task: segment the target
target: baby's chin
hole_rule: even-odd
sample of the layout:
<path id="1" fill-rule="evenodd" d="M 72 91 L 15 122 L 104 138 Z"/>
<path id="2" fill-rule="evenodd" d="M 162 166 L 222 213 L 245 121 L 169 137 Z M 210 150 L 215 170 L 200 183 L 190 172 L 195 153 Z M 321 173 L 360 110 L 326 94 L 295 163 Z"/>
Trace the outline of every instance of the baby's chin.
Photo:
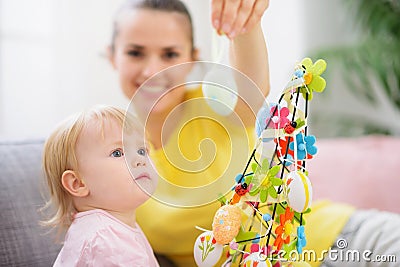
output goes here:
<path id="1" fill-rule="evenodd" d="M 139 188 L 142 192 L 144 194 L 149 198 L 155 191 L 156 190 L 157 182 L 152 179 L 144 178 L 136 180 L 135 181 Z"/>

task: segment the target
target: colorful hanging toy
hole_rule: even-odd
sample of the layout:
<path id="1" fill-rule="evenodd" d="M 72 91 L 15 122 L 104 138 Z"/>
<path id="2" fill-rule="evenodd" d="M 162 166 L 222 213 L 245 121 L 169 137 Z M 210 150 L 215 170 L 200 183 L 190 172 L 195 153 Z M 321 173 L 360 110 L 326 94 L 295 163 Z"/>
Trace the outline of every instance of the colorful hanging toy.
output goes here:
<path id="1" fill-rule="evenodd" d="M 237 265 L 249 267 L 274 266 L 309 266 L 307 262 L 300 261 L 301 257 L 292 257 L 301 254 L 306 244 L 306 238 L 304 230 L 305 222 L 304 214 L 309 212 L 312 199 L 312 187 L 306 167 L 306 162 L 317 154 L 316 137 L 308 134 L 307 118 L 308 114 L 308 104 L 315 92 L 322 92 L 327 84 L 321 75 L 326 70 L 326 62 L 320 58 L 314 64 L 310 58 L 305 58 L 295 67 L 293 75 L 276 104 L 270 105 L 265 104 L 258 112 L 255 129 L 258 140 L 242 174 L 237 175 L 232 190 L 233 196 L 229 200 L 224 197 L 220 198 L 222 205 L 216 212 L 212 224 L 212 231 L 205 231 L 197 239 L 194 246 L 194 252 L 195 260 L 198 266 L 214 266 L 221 258 L 224 246 L 228 249 L 227 257 L 223 266 Z"/>

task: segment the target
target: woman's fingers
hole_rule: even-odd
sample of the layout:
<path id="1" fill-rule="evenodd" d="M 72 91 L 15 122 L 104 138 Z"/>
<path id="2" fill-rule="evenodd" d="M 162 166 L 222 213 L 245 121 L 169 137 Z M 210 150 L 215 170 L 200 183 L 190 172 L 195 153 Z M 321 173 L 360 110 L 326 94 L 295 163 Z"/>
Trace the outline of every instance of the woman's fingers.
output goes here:
<path id="1" fill-rule="evenodd" d="M 239 34 L 245 31 L 244 27 L 247 22 L 252 14 L 254 5 L 257 0 L 243 0 L 241 3 L 240 7 L 238 9 L 236 16 L 236 18 L 232 26 L 231 30 L 228 34 L 228 38 L 233 38 Z"/>
<path id="2" fill-rule="evenodd" d="M 259 22 L 260 22 L 263 15 L 266 9 L 268 8 L 269 4 L 269 0 L 256 0 L 255 4 L 253 6 L 252 12 L 247 21 L 243 27 L 241 33 L 247 32 L 247 31 L 251 29 Z"/>
<path id="3" fill-rule="evenodd" d="M 233 27 L 235 23 L 239 9 L 241 5 L 242 0 L 226 0 L 224 1 L 223 10 L 221 16 L 221 28 L 222 32 L 223 32 L 230 37 L 233 30 Z"/>
<path id="4" fill-rule="evenodd" d="M 220 31 L 221 23 L 221 16 L 223 8 L 224 0 L 212 0 L 211 3 L 211 17 L 213 26 L 219 34 Z"/>
<path id="5" fill-rule="evenodd" d="M 233 38 L 239 34 L 243 33 L 254 27 L 261 19 L 263 15 L 269 4 L 269 0 L 212 0 L 211 4 L 211 8 L 212 22 L 214 27 L 218 33 L 225 33 L 229 38 Z"/>

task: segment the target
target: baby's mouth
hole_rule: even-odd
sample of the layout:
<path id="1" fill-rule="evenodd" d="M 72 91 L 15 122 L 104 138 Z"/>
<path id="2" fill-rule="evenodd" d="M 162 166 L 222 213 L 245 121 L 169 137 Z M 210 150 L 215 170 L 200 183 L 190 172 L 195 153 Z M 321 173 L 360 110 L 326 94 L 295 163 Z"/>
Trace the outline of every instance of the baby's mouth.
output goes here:
<path id="1" fill-rule="evenodd" d="M 136 178 L 135 176 L 135 180 L 145 179 L 149 179 L 150 181 L 150 175 L 147 173 L 143 173 L 139 174 Z"/>

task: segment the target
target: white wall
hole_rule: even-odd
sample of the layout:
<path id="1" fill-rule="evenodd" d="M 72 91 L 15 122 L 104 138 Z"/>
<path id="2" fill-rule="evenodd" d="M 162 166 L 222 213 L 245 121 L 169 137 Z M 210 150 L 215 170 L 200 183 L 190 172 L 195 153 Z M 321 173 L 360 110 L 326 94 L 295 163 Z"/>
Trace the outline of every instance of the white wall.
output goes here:
<path id="1" fill-rule="evenodd" d="M 75 112 L 95 104 L 111 104 L 126 107 L 127 103 L 119 89 L 117 79 L 103 54 L 110 38 L 112 14 L 121 1 L 73 0 L 37 0 L 33 1 L 25 0 L 2 0 L 0 13 L 0 137 L 9 139 L 45 137 L 58 121 Z"/>
<path id="2" fill-rule="evenodd" d="M 75 0 L 0 0 L 0 138 L 12 139 L 17 138 L 45 137 L 58 121 L 75 112 L 98 103 L 109 104 L 125 107 L 128 103 L 120 92 L 116 76 L 103 54 L 110 37 L 112 15 L 121 1 Z M 271 0 L 269 9 L 263 19 L 263 27 L 269 49 L 272 91 L 267 100 L 276 101 L 282 88 L 286 84 L 295 63 L 303 58 L 307 50 L 308 40 L 306 23 L 312 16 L 313 11 L 307 11 L 311 16 L 304 16 L 305 9 L 309 7 L 306 0 Z M 211 59 L 211 31 L 208 1 L 184 0 L 188 4 L 193 16 L 196 31 L 195 40 L 201 51 L 201 58 L 205 60 Z M 332 1 L 333 5 L 338 5 L 339 1 Z M 334 28 L 335 24 L 328 26 Z M 318 39 L 318 33 L 314 38 Z"/>

